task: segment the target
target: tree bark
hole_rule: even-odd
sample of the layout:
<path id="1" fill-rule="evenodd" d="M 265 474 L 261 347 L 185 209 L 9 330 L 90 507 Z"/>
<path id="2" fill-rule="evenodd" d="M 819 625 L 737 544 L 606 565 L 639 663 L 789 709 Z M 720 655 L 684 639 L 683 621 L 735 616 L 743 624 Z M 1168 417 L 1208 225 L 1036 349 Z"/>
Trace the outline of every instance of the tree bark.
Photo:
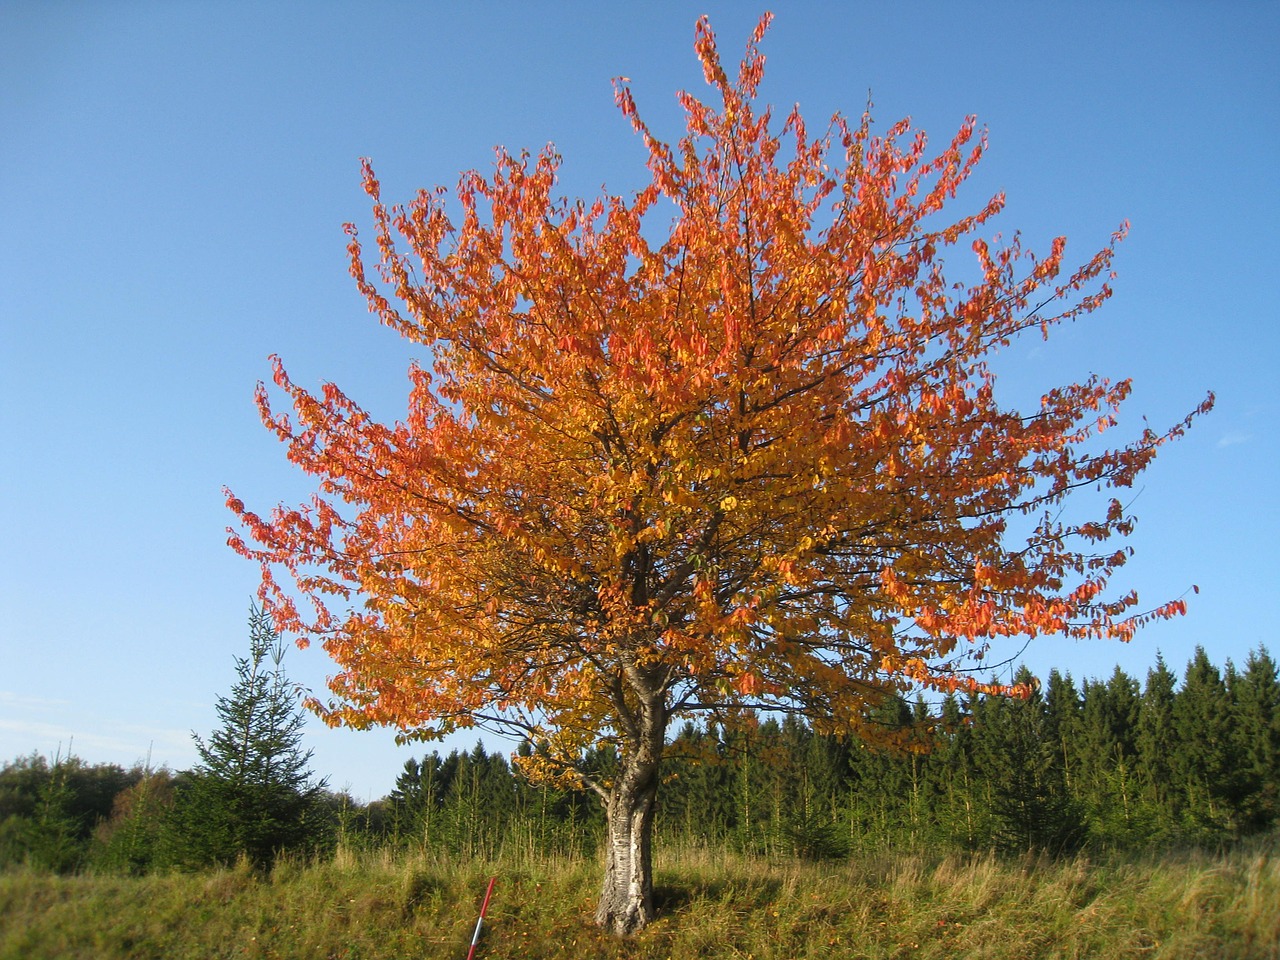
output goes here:
<path id="1" fill-rule="evenodd" d="M 655 775 L 647 784 L 637 784 L 635 789 L 612 789 L 608 805 L 607 843 L 605 877 L 596 914 L 596 923 L 619 937 L 630 936 L 654 919 L 651 848 L 657 784 Z"/>
<path id="2" fill-rule="evenodd" d="M 654 919 L 652 872 L 652 835 L 666 725 L 665 710 L 659 695 L 639 711 L 635 738 L 625 743 L 618 777 L 608 792 L 605 877 L 595 918 L 597 924 L 619 937 L 629 937 Z"/>

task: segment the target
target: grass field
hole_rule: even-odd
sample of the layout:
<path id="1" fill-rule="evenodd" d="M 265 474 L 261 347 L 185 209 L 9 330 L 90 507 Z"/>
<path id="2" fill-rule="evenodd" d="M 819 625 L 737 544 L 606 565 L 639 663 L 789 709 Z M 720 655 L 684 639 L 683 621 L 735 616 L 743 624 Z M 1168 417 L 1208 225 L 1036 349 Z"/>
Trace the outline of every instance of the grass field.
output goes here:
<path id="1" fill-rule="evenodd" d="M 813 958 L 1090 958 L 1280 959 L 1280 851 L 1274 838 L 1220 853 L 1190 852 L 1156 857 L 1012 861 L 990 857 L 900 856 L 842 864 L 769 863 L 716 850 L 688 849 L 662 852 L 656 869 L 660 918 L 636 938 L 621 943 L 597 932 L 591 922 L 599 870 L 596 862 L 532 860 L 460 864 L 385 852 L 340 851 L 331 861 L 310 865 L 285 862 L 263 877 L 246 868 L 199 874 L 160 874 L 134 878 L 86 875 L 61 877 L 24 870 L 0 874 L 0 956 L 3 960 L 303 958 L 322 960 L 463 960 L 489 875 L 498 877 L 478 958 Z"/>

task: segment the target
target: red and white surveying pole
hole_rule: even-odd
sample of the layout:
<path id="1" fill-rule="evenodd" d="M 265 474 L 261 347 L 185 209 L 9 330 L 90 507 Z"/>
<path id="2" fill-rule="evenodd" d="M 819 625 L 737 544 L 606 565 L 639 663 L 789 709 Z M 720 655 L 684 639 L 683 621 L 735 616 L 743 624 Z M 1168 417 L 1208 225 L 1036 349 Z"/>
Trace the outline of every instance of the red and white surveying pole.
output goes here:
<path id="1" fill-rule="evenodd" d="M 490 879 L 487 890 L 485 895 L 467 956 L 467 960 L 473 960 L 476 950 L 484 919 L 496 881 L 496 876 Z"/>

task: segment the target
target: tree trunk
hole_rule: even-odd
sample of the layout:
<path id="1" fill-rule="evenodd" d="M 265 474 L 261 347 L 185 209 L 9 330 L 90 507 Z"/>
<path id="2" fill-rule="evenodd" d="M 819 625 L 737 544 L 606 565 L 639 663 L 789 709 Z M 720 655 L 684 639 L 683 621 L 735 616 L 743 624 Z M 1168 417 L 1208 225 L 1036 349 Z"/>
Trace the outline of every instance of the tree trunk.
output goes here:
<path id="1" fill-rule="evenodd" d="M 623 773 L 620 783 L 611 791 L 607 811 L 607 843 L 605 877 L 596 914 L 596 923 L 619 937 L 630 936 L 654 919 L 651 848 L 657 786 L 656 766 L 648 777 L 632 777 L 630 769 Z"/>
<path id="2" fill-rule="evenodd" d="M 652 837 L 661 759 L 665 740 L 666 716 L 660 695 L 655 695 L 635 716 L 634 736 L 625 740 L 618 777 L 607 793 L 607 841 L 605 875 L 595 919 L 597 924 L 620 937 L 630 936 L 654 919 L 652 873 Z"/>

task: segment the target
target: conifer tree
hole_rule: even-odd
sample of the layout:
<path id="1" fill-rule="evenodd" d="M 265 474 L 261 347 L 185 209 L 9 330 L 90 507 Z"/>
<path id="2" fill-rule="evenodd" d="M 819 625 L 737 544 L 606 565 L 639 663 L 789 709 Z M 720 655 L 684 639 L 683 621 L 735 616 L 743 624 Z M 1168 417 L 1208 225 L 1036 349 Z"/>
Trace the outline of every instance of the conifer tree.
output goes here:
<path id="1" fill-rule="evenodd" d="M 1181 736 L 1174 714 L 1177 678 L 1167 667 L 1162 657 L 1158 655 L 1155 666 L 1148 671 L 1138 716 L 1135 743 L 1137 751 L 1137 769 L 1144 802 L 1158 826 L 1157 830 L 1168 829 L 1178 815 L 1180 793 L 1172 789 L 1174 778 L 1174 758 L 1180 747 Z"/>
<path id="2" fill-rule="evenodd" d="M 1252 830 L 1266 829 L 1280 818 L 1280 682 L 1277 678 L 1277 665 L 1263 645 L 1248 654 L 1243 672 L 1235 675 L 1231 687 L 1237 717 L 1231 732 L 1242 780 L 1241 808 L 1245 827 Z"/>
<path id="3" fill-rule="evenodd" d="M 259 866 L 268 866 L 279 852 L 313 846 L 322 820 L 319 803 L 325 782 L 314 782 L 309 767 L 312 752 L 301 747 L 305 719 L 298 696 L 281 668 L 284 646 L 270 625 L 269 617 L 255 605 L 250 608 L 250 655 L 236 659 L 237 680 L 230 693 L 217 699 L 216 712 L 222 723 L 207 742 L 193 734 L 201 762 L 179 785 L 170 834 L 171 857 L 188 866 L 231 862 L 243 855 Z"/>
<path id="4" fill-rule="evenodd" d="M 1055 669 L 1050 672 L 1044 695 L 1045 703 L 1044 734 L 1053 752 L 1051 763 L 1057 770 L 1065 786 L 1069 789 L 1078 773 L 1079 759 L 1077 749 L 1081 702 L 1070 673 L 1064 675 Z"/>
<path id="5" fill-rule="evenodd" d="M 839 750 L 834 738 L 817 734 L 797 716 L 789 715 L 781 725 L 779 738 L 780 754 L 776 762 L 774 831 L 784 850 L 809 860 L 838 858 L 848 851 L 844 833 L 837 826 L 835 813 L 840 761 Z"/>
<path id="6" fill-rule="evenodd" d="M 735 843 L 743 849 L 752 852 L 768 852 L 772 807 L 770 795 L 774 777 L 771 762 L 777 755 L 780 727 L 771 717 L 755 727 L 750 725 L 737 729 L 726 729 L 723 735 L 725 756 L 732 760 L 734 774 L 730 780 L 733 802 L 732 826 Z"/>
<path id="7" fill-rule="evenodd" d="M 409 839 L 426 847 L 431 845 L 440 816 L 440 812 L 450 784 L 445 778 L 442 768 L 442 759 L 434 750 L 420 761 L 412 759 L 406 761 L 389 797 L 397 837 Z"/>
<path id="8" fill-rule="evenodd" d="M 987 839 L 983 822 L 985 814 L 979 805 L 981 771 L 976 768 L 974 758 L 974 730 L 968 704 L 952 693 L 944 699 L 941 710 L 943 740 L 934 757 L 941 782 L 941 793 L 936 814 L 942 838 L 965 849 L 976 849 Z"/>
<path id="9" fill-rule="evenodd" d="M 1092 681 L 1085 684 L 1081 710 L 1080 731 L 1080 749 L 1082 773 L 1081 794 L 1089 809 L 1096 837 L 1110 843 L 1128 844 L 1134 840 L 1139 829 L 1136 805 L 1135 742 L 1139 697 L 1139 685 L 1117 666 L 1108 682 Z"/>
<path id="10" fill-rule="evenodd" d="M 659 832 L 666 835 L 677 834 L 692 842 L 710 844 L 726 839 L 729 825 L 733 822 L 733 782 L 736 765 L 735 759 L 727 756 L 717 728 L 714 724 L 704 728 L 690 721 L 684 724 L 670 746 L 670 767 L 664 781 L 665 800 L 659 811 Z"/>
<path id="11" fill-rule="evenodd" d="M 897 839 L 915 839 L 917 825 L 912 823 L 913 810 L 910 801 L 913 795 L 910 762 L 903 750 L 875 750 L 862 743 L 849 753 L 852 772 L 847 810 L 851 834 L 860 844 L 873 837 L 878 848 L 890 845 Z M 872 720 L 902 746 L 912 741 L 913 714 L 911 706 L 899 695 L 886 700 L 872 714 Z"/>
<path id="12" fill-rule="evenodd" d="M 1011 852 L 1041 850 L 1057 854 L 1076 848 L 1084 836 L 1078 810 L 1068 794 L 1055 758 L 1056 751 L 1045 735 L 1045 707 L 1038 685 L 1025 666 L 1020 669 L 1014 681 L 1033 690 L 1026 700 L 987 696 L 981 699 L 975 717 L 982 726 L 980 756 L 988 767 L 986 777 L 992 788 L 991 808 L 996 821 L 994 838 L 998 847 Z"/>
<path id="13" fill-rule="evenodd" d="M 26 861 L 29 865 L 59 872 L 71 872 L 81 863 L 83 853 L 80 835 L 84 827 L 84 818 L 75 811 L 75 794 L 69 781 L 71 772 L 80 762 L 73 756 L 63 757 L 59 754 L 49 768 L 49 775 L 40 783 L 32 818 L 27 822 L 26 838 Z"/>
<path id="14" fill-rule="evenodd" d="M 1232 714 L 1228 692 L 1219 670 L 1209 659 L 1203 647 L 1197 647 L 1186 669 L 1182 687 L 1174 700 L 1174 719 L 1181 739 L 1180 748 L 1174 756 L 1174 774 L 1185 801 L 1185 818 L 1194 831 L 1211 834 L 1230 829 L 1232 819 L 1228 799 L 1234 791 L 1230 784 L 1236 767 L 1231 752 L 1230 733 Z"/>

